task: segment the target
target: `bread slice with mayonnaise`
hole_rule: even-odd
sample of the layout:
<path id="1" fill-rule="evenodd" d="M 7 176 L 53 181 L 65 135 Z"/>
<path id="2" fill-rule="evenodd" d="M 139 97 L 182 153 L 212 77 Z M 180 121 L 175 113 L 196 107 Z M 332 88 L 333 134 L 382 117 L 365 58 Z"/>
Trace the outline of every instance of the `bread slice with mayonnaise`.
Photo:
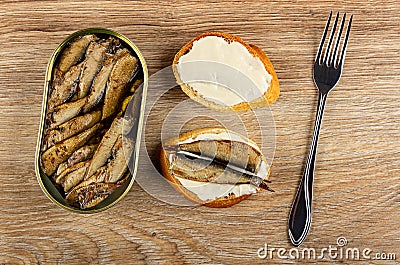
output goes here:
<path id="1" fill-rule="evenodd" d="M 266 54 L 258 47 L 254 45 L 245 43 L 240 37 L 231 34 L 216 32 L 207 32 L 196 37 L 183 46 L 175 56 L 173 63 L 173 71 L 178 83 L 183 91 L 192 99 L 210 108 L 220 111 L 243 111 L 265 106 L 274 103 L 279 96 L 280 90 L 278 79 L 273 66 Z"/>
<path id="2" fill-rule="evenodd" d="M 270 170 L 266 159 L 257 144 L 245 137 L 235 132 L 221 128 L 203 128 L 184 133 L 175 138 L 170 139 L 162 143 L 160 150 L 160 168 L 164 177 L 169 180 L 173 187 L 187 198 L 192 201 L 201 205 L 218 208 L 231 206 L 240 202 L 255 193 L 263 189 L 272 191 L 267 184 Z"/>

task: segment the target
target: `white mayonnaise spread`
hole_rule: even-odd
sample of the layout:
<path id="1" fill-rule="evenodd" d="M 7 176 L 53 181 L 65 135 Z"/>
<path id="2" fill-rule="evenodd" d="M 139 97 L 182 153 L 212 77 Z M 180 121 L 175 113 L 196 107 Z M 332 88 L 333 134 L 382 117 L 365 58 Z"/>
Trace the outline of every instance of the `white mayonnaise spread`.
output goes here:
<path id="1" fill-rule="evenodd" d="M 232 193 L 237 197 L 247 194 L 257 193 L 257 188 L 250 184 L 237 184 L 239 185 L 223 184 L 209 183 L 194 181 L 176 177 L 176 179 L 180 182 L 183 187 L 197 195 L 200 200 L 205 201 L 214 200 L 218 198 L 222 198 Z"/>
<path id="2" fill-rule="evenodd" d="M 180 77 L 183 82 L 191 86 L 198 94 L 211 101 L 228 106 L 233 106 L 242 102 L 249 102 L 262 96 L 269 89 L 272 78 L 259 58 L 252 55 L 245 46 L 238 42 L 227 42 L 224 38 L 215 36 L 206 36 L 194 42 L 190 51 L 186 54 L 180 57 L 177 65 L 177 69 Z"/>
<path id="3" fill-rule="evenodd" d="M 223 131 L 219 133 L 202 133 L 198 135 L 198 136 L 194 138 L 190 138 L 178 143 L 181 144 L 190 143 L 195 141 L 204 140 L 226 140 L 235 141 L 239 142 L 246 143 L 254 148 L 260 152 L 261 152 L 259 148 L 256 144 L 253 143 L 248 141 L 241 136 L 237 134 L 232 132 Z"/>

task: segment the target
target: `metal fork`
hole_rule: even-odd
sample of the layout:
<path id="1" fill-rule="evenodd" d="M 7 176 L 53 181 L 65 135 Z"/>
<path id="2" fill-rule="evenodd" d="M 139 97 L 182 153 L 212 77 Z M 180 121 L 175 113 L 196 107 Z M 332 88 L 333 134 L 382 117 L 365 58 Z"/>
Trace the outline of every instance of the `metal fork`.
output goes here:
<path id="1" fill-rule="evenodd" d="M 339 54 L 339 47 L 346 17 L 346 12 L 343 16 L 336 37 L 335 45 L 333 46 L 334 39 L 339 16 L 339 12 L 337 13 L 324 54 L 323 51 L 325 41 L 332 16 L 332 11 L 331 11 L 323 33 L 313 67 L 313 79 L 319 93 L 318 102 L 318 106 L 312 140 L 303 176 L 290 212 L 288 223 L 289 229 L 288 233 L 291 241 L 294 246 L 298 246 L 303 242 L 309 231 L 311 225 L 312 213 L 312 200 L 314 173 L 319 134 L 327 96 L 330 91 L 335 87 L 339 80 L 341 75 L 353 16 L 349 20 L 340 55 Z"/>

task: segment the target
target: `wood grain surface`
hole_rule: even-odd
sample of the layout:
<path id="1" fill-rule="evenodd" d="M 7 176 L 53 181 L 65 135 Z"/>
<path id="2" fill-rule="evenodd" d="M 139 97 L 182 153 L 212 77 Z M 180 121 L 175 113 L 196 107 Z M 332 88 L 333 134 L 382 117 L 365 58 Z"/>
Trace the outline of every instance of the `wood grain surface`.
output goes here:
<path id="1" fill-rule="evenodd" d="M 2 1 L 0 5 L 0 220 L 0 264 L 276 264 L 283 263 L 399 264 L 400 260 L 400 126 L 400 33 L 400 5 L 397 0 L 381 1 L 220 1 L 216 2 L 166 1 Z M 105 27 L 123 33 L 139 47 L 146 58 L 150 75 L 171 64 L 175 52 L 191 38 L 206 31 L 222 31 L 239 35 L 247 42 L 257 45 L 266 52 L 275 66 L 281 84 L 281 97 L 271 107 L 275 123 L 275 148 L 271 178 L 275 193 L 261 192 L 233 207 L 224 209 L 174 205 L 159 199 L 136 184 L 122 201 L 107 211 L 91 215 L 78 215 L 59 208 L 43 194 L 36 179 L 34 168 L 34 155 L 41 108 L 44 78 L 47 62 L 52 52 L 62 40 L 74 31 L 89 27 Z M 320 137 L 314 192 L 314 211 L 312 227 L 307 239 L 299 249 L 337 247 L 337 237 L 346 237 L 348 248 L 371 249 L 373 253 L 396 253 L 397 261 L 332 259 L 325 254 L 324 259 L 280 259 L 275 251 L 272 258 L 259 259 L 256 252 L 267 243 L 270 248 L 292 248 L 287 233 L 287 217 L 303 170 L 315 114 L 317 95 L 311 76 L 311 67 L 329 10 L 344 11 L 355 15 L 343 74 L 339 84 L 329 96 Z M 164 119 L 173 107 L 188 98 L 175 87 L 161 98 L 149 114 L 145 131 L 147 151 L 153 159 Z M 184 129 L 202 125 L 190 120 L 188 124 L 176 124 Z M 146 166 L 139 164 L 138 176 L 147 175 Z M 199 108 L 193 102 L 181 115 Z M 254 137 L 263 133 L 255 126 Z M 161 192 L 168 187 L 155 187 Z M 204 124 L 219 122 L 210 120 Z"/>

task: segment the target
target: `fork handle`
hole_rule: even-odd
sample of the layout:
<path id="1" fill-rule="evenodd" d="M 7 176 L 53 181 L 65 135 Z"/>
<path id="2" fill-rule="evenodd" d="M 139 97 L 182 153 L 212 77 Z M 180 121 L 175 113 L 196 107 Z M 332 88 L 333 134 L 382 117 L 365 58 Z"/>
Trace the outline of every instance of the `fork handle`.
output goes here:
<path id="1" fill-rule="evenodd" d="M 298 246 L 303 242 L 309 231 L 311 225 L 312 213 L 312 199 L 313 187 L 314 173 L 317 149 L 319 134 L 323 115 L 327 96 L 327 93 L 323 93 L 319 92 L 318 102 L 318 106 L 314 128 L 313 136 L 304 172 L 289 215 L 288 226 L 289 230 L 288 231 L 291 242 L 294 246 Z"/>

